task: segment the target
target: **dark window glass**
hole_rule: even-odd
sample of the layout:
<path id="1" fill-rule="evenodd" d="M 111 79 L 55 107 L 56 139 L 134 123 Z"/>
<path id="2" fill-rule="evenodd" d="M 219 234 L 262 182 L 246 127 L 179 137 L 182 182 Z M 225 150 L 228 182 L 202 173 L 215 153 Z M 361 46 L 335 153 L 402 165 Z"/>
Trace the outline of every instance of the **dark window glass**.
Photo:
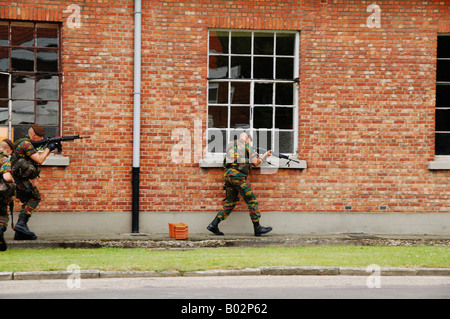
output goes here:
<path id="1" fill-rule="evenodd" d="M 296 38 L 295 34 L 288 34 L 278 33 L 276 39 L 276 54 L 279 55 L 285 55 L 294 56 L 295 52 L 295 38 Z"/>
<path id="2" fill-rule="evenodd" d="M 255 57 L 254 60 L 254 78 L 257 79 L 272 79 L 274 78 L 273 69 L 273 58 L 271 57 Z"/>
<path id="3" fill-rule="evenodd" d="M 40 47 L 49 47 L 56 48 L 59 46 L 58 33 L 58 29 L 57 25 L 53 24 L 37 24 L 37 46 Z"/>
<path id="4" fill-rule="evenodd" d="M 0 46 L 9 46 L 9 23 L 7 22 L 1 22 L 0 20 Z"/>
<path id="5" fill-rule="evenodd" d="M 450 134 L 446 133 L 436 133 L 436 155 L 450 155 Z"/>
<path id="6" fill-rule="evenodd" d="M 58 53 L 59 52 L 55 51 L 42 50 L 37 52 L 37 71 L 40 72 L 58 72 Z"/>
<path id="7" fill-rule="evenodd" d="M 250 125 L 250 107 L 233 106 L 231 109 L 230 127 L 233 128 L 248 128 Z"/>
<path id="8" fill-rule="evenodd" d="M 35 98 L 35 93 L 34 89 L 35 85 L 35 76 L 27 75 L 14 75 L 12 78 L 12 99 L 25 99 L 34 100 Z"/>
<path id="9" fill-rule="evenodd" d="M 0 71 L 9 71 L 9 48 L 0 48 Z"/>
<path id="10" fill-rule="evenodd" d="M 277 143 L 278 141 L 279 148 L 279 152 L 282 153 L 293 153 L 294 151 L 294 132 L 278 131 L 275 136 L 276 140 Z"/>
<path id="11" fill-rule="evenodd" d="M 450 58 L 450 36 L 439 36 L 438 39 L 438 46 L 437 51 L 438 49 L 438 53 L 437 57 L 440 58 Z"/>
<path id="12" fill-rule="evenodd" d="M 276 108 L 275 121 L 275 128 L 282 129 L 293 129 L 293 108 L 279 107 Z"/>
<path id="13" fill-rule="evenodd" d="M 228 107 L 220 106 L 216 106 L 210 105 L 208 111 L 208 127 L 211 128 L 227 128 L 228 126 Z"/>
<path id="14" fill-rule="evenodd" d="M 5 74 L 0 74 L 0 99 L 8 99 L 9 97 L 9 76 Z"/>
<path id="15" fill-rule="evenodd" d="M 294 59 L 292 58 L 277 58 L 276 63 L 276 79 L 285 79 L 292 80 L 294 77 Z"/>
<path id="16" fill-rule="evenodd" d="M 34 101 L 28 101 L 16 100 L 18 101 L 13 100 L 12 103 L 12 124 L 34 124 L 35 122 L 35 108 Z"/>
<path id="17" fill-rule="evenodd" d="M 436 106 L 439 107 L 450 107 L 450 85 L 439 85 L 437 86 L 436 99 Z"/>
<path id="18" fill-rule="evenodd" d="M 228 78 L 228 69 L 229 65 L 228 58 L 227 56 L 210 56 L 209 67 L 209 77 L 212 78 L 217 79 L 224 78 Z"/>
<path id="19" fill-rule="evenodd" d="M 438 60 L 437 63 L 437 81 L 440 82 L 440 81 L 445 82 L 450 82 L 450 60 Z"/>
<path id="20" fill-rule="evenodd" d="M 274 34 L 272 33 L 255 33 L 254 36 L 254 54 L 259 55 L 273 55 L 274 53 Z"/>
<path id="21" fill-rule="evenodd" d="M 270 84 L 260 83 L 255 83 L 254 94 L 254 103 L 257 104 L 268 104 L 272 105 L 273 103 L 273 84 L 269 83 Z"/>
<path id="22" fill-rule="evenodd" d="M 436 112 L 436 131 L 449 131 L 450 133 L 450 110 L 448 109 L 437 109 Z"/>
<path id="23" fill-rule="evenodd" d="M 276 104 L 279 105 L 293 105 L 294 103 L 294 84 L 290 83 L 277 83 L 276 86 Z"/>
<path id="24" fill-rule="evenodd" d="M 37 103 L 36 114 L 36 123 L 42 125 L 58 125 L 59 121 L 59 116 L 58 112 L 59 108 L 58 102 L 52 101 L 38 101 Z"/>
<path id="25" fill-rule="evenodd" d="M 231 71 L 230 78 L 241 79 L 250 79 L 251 77 L 251 57 L 233 56 L 231 58 Z"/>
<path id="26" fill-rule="evenodd" d="M 34 50 L 24 49 L 12 49 L 11 53 L 11 57 L 12 69 L 15 71 L 34 72 L 35 60 L 34 54 Z"/>
<path id="27" fill-rule="evenodd" d="M 250 103 L 250 83 L 248 82 L 232 82 L 231 85 L 231 90 L 230 94 L 232 95 L 231 102 L 231 104 L 245 104 L 249 105 Z"/>
<path id="28" fill-rule="evenodd" d="M 252 34 L 249 32 L 232 32 L 231 35 L 232 39 L 231 40 L 231 53 L 234 54 L 251 54 L 252 40 Z"/>
<path id="29" fill-rule="evenodd" d="M 210 54 L 227 54 L 229 51 L 229 32 L 225 31 L 212 31 L 210 32 L 209 45 L 209 50 Z"/>
<path id="30" fill-rule="evenodd" d="M 255 107 L 254 110 L 254 128 L 272 128 L 273 126 L 273 108 L 271 107 Z"/>
<path id="31" fill-rule="evenodd" d="M 11 26 L 11 46 L 33 47 L 34 45 L 34 24 L 32 23 L 23 23 L 19 22 L 17 23 L 13 22 Z"/>

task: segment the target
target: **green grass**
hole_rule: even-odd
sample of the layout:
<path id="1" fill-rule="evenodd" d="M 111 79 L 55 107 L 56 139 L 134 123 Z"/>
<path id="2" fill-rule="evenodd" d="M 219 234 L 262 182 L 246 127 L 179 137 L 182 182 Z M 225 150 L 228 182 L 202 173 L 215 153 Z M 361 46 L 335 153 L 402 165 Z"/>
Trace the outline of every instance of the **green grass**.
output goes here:
<path id="1" fill-rule="evenodd" d="M 366 267 L 371 264 L 376 264 L 382 267 L 426 267 L 441 268 L 450 267 L 450 247 L 426 246 L 411 247 L 365 246 L 319 246 L 317 247 L 277 247 L 255 248 L 210 248 L 181 251 L 154 251 L 139 248 L 133 249 L 113 248 L 91 249 L 12 249 L 0 254 L 0 272 L 64 270 L 71 264 L 76 264 L 82 269 L 115 270 L 153 270 L 157 271 L 170 270 L 189 271 L 219 269 L 234 269 L 251 268 L 263 266 L 326 266 L 349 267 Z"/>

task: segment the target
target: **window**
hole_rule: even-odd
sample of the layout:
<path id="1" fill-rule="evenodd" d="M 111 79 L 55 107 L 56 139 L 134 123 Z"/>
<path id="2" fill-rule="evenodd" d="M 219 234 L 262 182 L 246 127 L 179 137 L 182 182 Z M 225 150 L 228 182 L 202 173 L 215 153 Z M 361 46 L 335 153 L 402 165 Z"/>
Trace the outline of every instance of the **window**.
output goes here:
<path id="1" fill-rule="evenodd" d="M 440 35 L 438 38 L 437 67 L 437 76 L 436 99 L 436 155 L 450 155 L 450 35 Z"/>
<path id="2" fill-rule="evenodd" d="M 46 130 L 47 136 L 54 136 L 59 135 L 60 125 L 60 85 L 61 81 L 60 72 L 60 25 L 56 23 L 40 23 L 8 21 L 0 20 L 0 126 L 7 127 L 11 137 L 17 139 L 26 135 L 31 124 L 41 124 Z"/>
<path id="3" fill-rule="evenodd" d="M 208 114 L 208 153 L 224 153 L 227 143 L 237 135 L 240 129 L 250 129 L 253 134 L 253 144 L 257 147 L 276 150 L 282 153 L 291 154 L 296 154 L 298 130 L 297 120 L 298 108 L 298 99 L 297 88 L 299 64 L 299 32 L 238 31 L 234 30 L 209 30 Z"/>

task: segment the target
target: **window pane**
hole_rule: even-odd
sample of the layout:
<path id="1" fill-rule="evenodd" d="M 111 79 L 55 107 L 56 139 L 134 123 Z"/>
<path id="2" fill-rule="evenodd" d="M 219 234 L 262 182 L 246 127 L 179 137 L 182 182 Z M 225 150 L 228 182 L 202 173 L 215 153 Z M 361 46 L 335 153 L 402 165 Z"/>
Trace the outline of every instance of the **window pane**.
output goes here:
<path id="1" fill-rule="evenodd" d="M 58 25 L 54 24 L 38 24 L 37 27 L 37 46 L 40 47 L 55 47 L 55 48 L 59 46 L 58 35 Z"/>
<path id="2" fill-rule="evenodd" d="M 286 34 L 280 33 L 282 34 L 277 34 L 276 47 L 276 54 L 279 55 L 285 55 L 294 56 L 295 54 L 295 43 L 296 35 L 294 34 Z"/>
<path id="3" fill-rule="evenodd" d="M 227 128 L 228 124 L 228 107 L 220 106 L 209 106 L 208 111 L 208 128 Z"/>
<path id="4" fill-rule="evenodd" d="M 254 94 L 254 103 L 257 104 L 268 104 L 273 105 L 273 84 L 257 83 L 255 83 Z"/>
<path id="5" fill-rule="evenodd" d="M 279 107 L 276 108 L 275 121 L 275 127 L 281 129 L 293 129 L 293 124 L 294 120 L 293 115 L 293 108 Z"/>
<path id="6" fill-rule="evenodd" d="M 271 57 L 266 58 L 264 57 L 255 57 L 254 60 L 254 75 L 253 75 L 255 79 L 272 79 L 274 78 L 273 69 L 273 58 Z"/>
<path id="7" fill-rule="evenodd" d="M 269 150 L 273 149 L 272 144 L 272 133 L 273 132 L 264 130 L 260 131 L 259 130 L 255 132 L 254 136 L 253 147 L 254 145 L 257 149 L 260 148 L 267 150 Z M 262 149 L 261 151 L 260 149 L 259 153 L 263 153 Z"/>
<path id="8" fill-rule="evenodd" d="M 249 105 L 250 103 L 250 83 L 248 82 L 232 82 L 231 85 L 231 104 L 245 104 Z"/>
<path id="9" fill-rule="evenodd" d="M 34 124 L 35 117 L 34 114 L 34 101 L 13 101 L 12 104 L 12 123 L 15 124 Z"/>
<path id="10" fill-rule="evenodd" d="M 56 51 L 38 51 L 37 54 L 37 71 L 40 72 L 58 72 L 59 67 L 58 66 L 58 52 Z"/>
<path id="11" fill-rule="evenodd" d="M 217 79 L 224 78 L 228 78 L 228 57 L 218 56 L 210 56 L 209 59 L 209 78 Z"/>
<path id="12" fill-rule="evenodd" d="M 277 58 L 276 63 L 276 79 L 287 79 L 291 80 L 294 79 L 294 59 L 292 58 Z"/>
<path id="13" fill-rule="evenodd" d="M 439 107 L 450 107 L 450 85 L 437 85 L 436 100 L 436 106 Z"/>
<path id="14" fill-rule="evenodd" d="M 219 130 L 213 129 L 215 130 L 208 130 L 208 147 L 207 145 L 208 152 L 215 153 L 225 153 L 226 145 L 227 145 L 226 138 L 226 130 Z"/>
<path id="15" fill-rule="evenodd" d="M 437 55 L 438 58 L 450 58 L 450 36 L 438 36 L 438 40 Z"/>
<path id="16" fill-rule="evenodd" d="M 8 99 L 9 97 L 9 76 L 4 74 L 0 74 L 0 98 L 3 99 Z"/>
<path id="17" fill-rule="evenodd" d="M 12 98 L 15 99 L 35 99 L 34 90 L 35 78 L 34 76 L 22 75 L 16 75 L 12 77 Z"/>
<path id="18" fill-rule="evenodd" d="M 39 101 L 37 102 L 36 117 L 36 123 L 42 125 L 58 125 L 59 119 L 59 107 L 58 102 L 48 101 Z"/>
<path id="19" fill-rule="evenodd" d="M 30 47 L 34 46 L 34 24 L 32 23 L 14 23 L 14 21 L 11 25 L 11 44 L 14 46 L 21 46 Z"/>
<path id="20" fill-rule="evenodd" d="M 446 109 L 442 110 L 441 109 L 437 109 L 436 112 L 436 131 L 449 131 L 450 133 L 450 110 Z"/>
<path id="21" fill-rule="evenodd" d="M 232 32 L 231 37 L 232 37 L 231 42 L 231 53 L 234 54 L 251 54 L 251 48 L 252 34 L 249 32 Z"/>
<path id="22" fill-rule="evenodd" d="M 0 124 L 5 125 L 3 124 L 8 124 L 9 112 L 9 101 L 7 100 L 0 100 Z"/>
<path id="23" fill-rule="evenodd" d="M 9 49 L 7 48 L 0 48 L 0 71 L 9 71 Z"/>
<path id="24" fill-rule="evenodd" d="M 273 126 L 273 108 L 271 107 L 255 107 L 254 110 L 254 128 L 272 128 Z"/>
<path id="25" fill-rule="evenodd" d="M 58 100 L 59 98 L 59 77 L 57 76 L 45 75 L 39 75 L 38 77 L 37 75 L 36 92 L 36 99 L 53 100 Z"/>
<path id="26" fill-rule="evenodd" d="M 450 134 L 441 133 L 437 133 L 436 136 L 436 155 L 450 155 Z"/>
<path id="27" fill-rule="evenodd" d="M 272 33 L 255 33 L 254 36 L 254 54 L 259 55 L 273 55 L 274 53 L 274 34 Z"/>
<path id="28" fill-rule="evenodd" d="M 281 153 L 294 153 L 294 132 L 286 132 L 280 131 L 282 132 L 276 132 L 275 139 L 276 144 L 278 141 L 279 151 Z"/>
<path id="29" fill-rule="evenodd" d="M 231 107 L 231 111 L 230 126 L 232 128 L 241 128 L 246 129 L 251 126 L 250 125 L 250 107 L 241 107 L 233 106 L 235 107 Z"/>
<path id="30" fill-rule="evenodd" d="M 294 84 L 290 83 L 277 83 L 276 86 L 276 104 L 279 105 L 294 105 Z"/>
<path id="31" fill-rule="evenodd" d="M 450 82 L 450 60 L 438 60 L 437 63 L 437 81 Z"/>
<path id="32" fill-rule="evenodd" d="M 1 22 L 0 20 L 0 46 L 8 46 L 9 44 L 9 26 L 8 22 Z"/>
<path id="33" fill-rule="evenodd" d="M 230 77 L 232 78 L 243 79 L 250 79 L 251 77 L 251 58 L 249 57 L 242 57 L 238 56 L 236 57 L 232 57 L 231 60 L 231 73 Z"/>
<path id="34" fill-rule="evenodd" d="M 33 50 L 21 49 L 12 49 L 11 53 L 12 57 L 12 69 L 15 71 L 26 71 L 33 72 L 34 70 L 35 59 L 34 52 Z"/>
<path id="35" fill-rule="evenodd" d="M 212 31 L 210 32 L 209 45 L 209 50 L 210 54 L 227 54 L 229 51 L 229 32 L 225 31 Z"/>

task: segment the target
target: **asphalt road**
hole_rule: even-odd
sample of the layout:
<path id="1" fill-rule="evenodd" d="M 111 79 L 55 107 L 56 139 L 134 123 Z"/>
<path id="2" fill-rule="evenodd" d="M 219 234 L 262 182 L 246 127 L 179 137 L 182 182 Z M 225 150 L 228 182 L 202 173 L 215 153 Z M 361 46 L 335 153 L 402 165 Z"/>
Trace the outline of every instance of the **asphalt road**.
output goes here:
<path id="1" fill-rule="evenodd" d="M 414 276 L 402 277 L 386 277 L 373 278 L 361 276 L 233 276 L 227 277 L 188 277 L 85 279 L 70 278 L 66 280 L 18 281 L 0 281 L 0 299 L 151 299 L 179 299 L 183 300 L 174 311 L 181 311 L 182 305 L 201 305 L 201 300 L 230 299 L 236 302 L 242 299 L 251 299 L 256 302 L 260 300 L 277 299 L 377 299 L 450 299 L 450 277 L 418 277 Z M 191 307 L 188 311 L 196 310 Z"/>

